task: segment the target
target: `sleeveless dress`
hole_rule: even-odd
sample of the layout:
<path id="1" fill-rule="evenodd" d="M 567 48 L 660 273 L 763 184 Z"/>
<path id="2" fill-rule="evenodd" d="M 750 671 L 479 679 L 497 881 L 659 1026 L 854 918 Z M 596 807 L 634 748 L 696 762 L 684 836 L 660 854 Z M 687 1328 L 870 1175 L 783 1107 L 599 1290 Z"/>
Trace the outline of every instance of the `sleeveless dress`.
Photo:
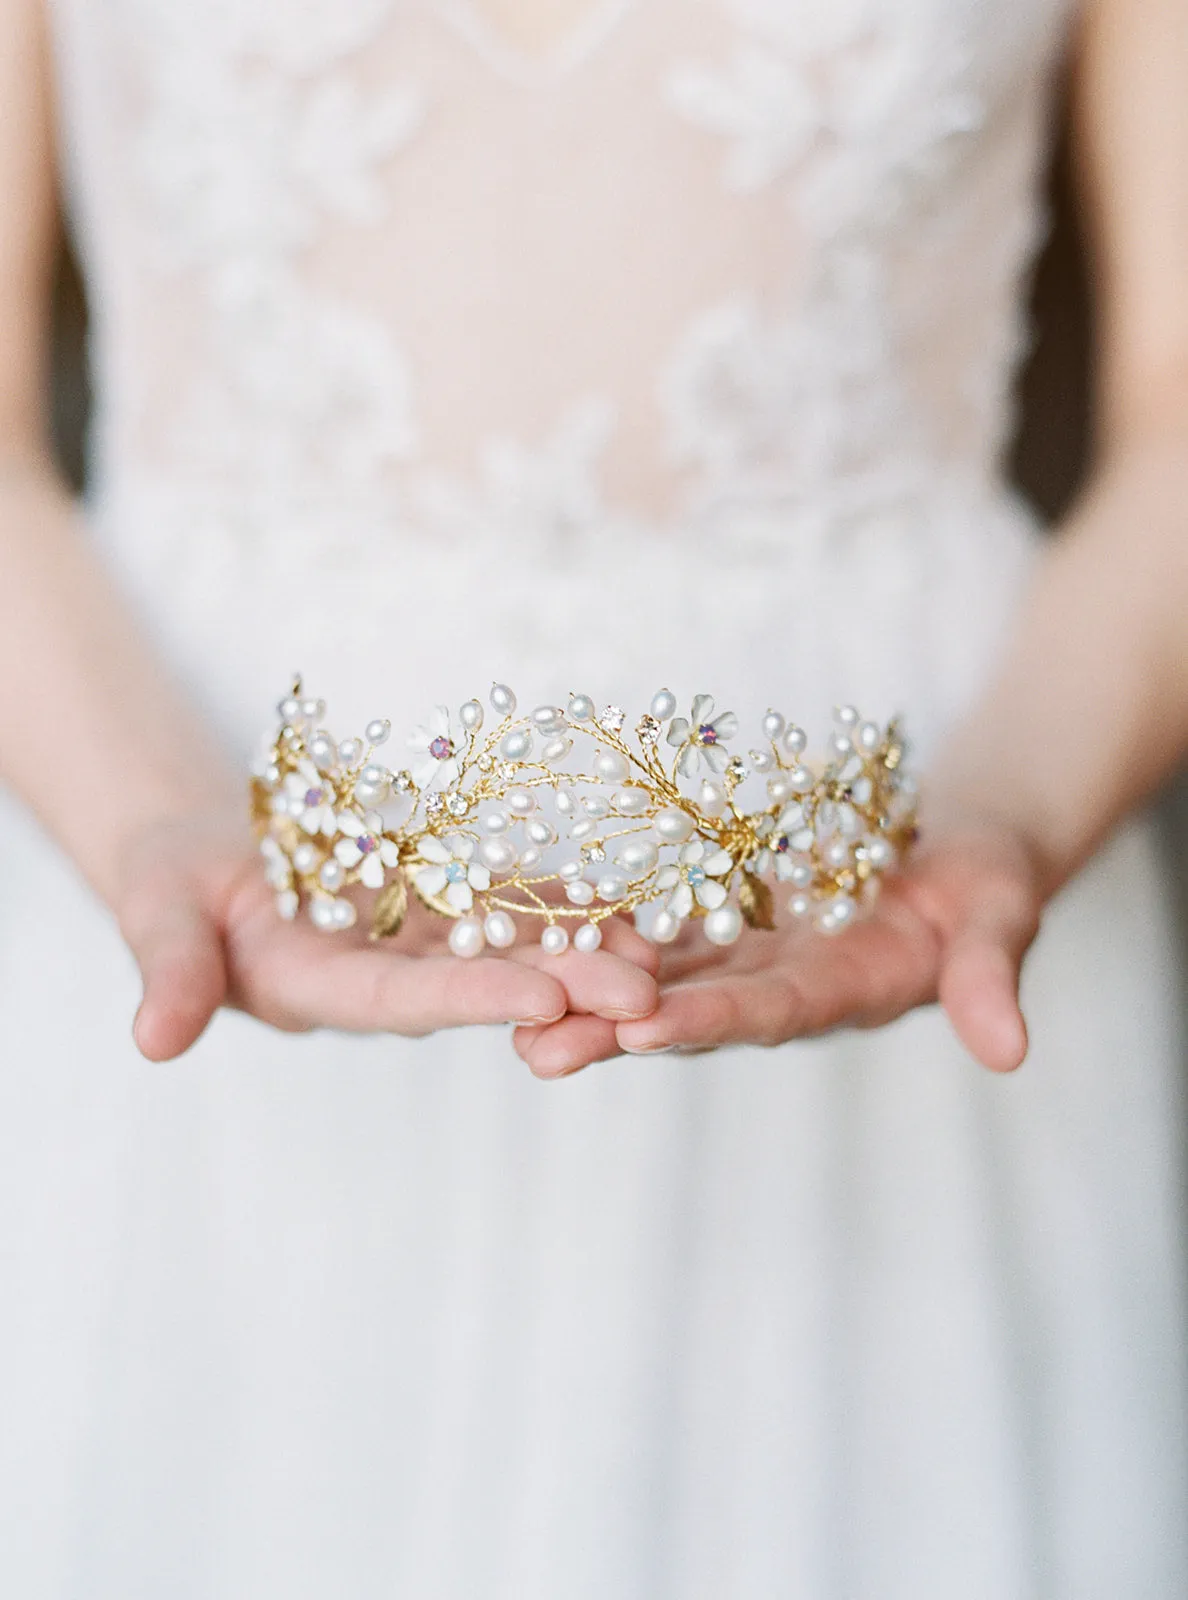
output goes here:
<path id="1" fill-rule="evenodd" d="M 976 1070 L 934 1010 L 872 1034 L 691 1058 L 622 1059 L 552 1086 L 532 1081 L 499 1029 L 419 1040 L 281 1036 L 229 1014 L 177 1065 L 146 1066 L 128 1040 L 138 986 L 110 921 L 29 821 L 9 807 L 0 834 L 0 1417 L 0 1589 L 19 1600 L 1164 1600 L 1186 1594 L 1181 1053 L 1168 924 L 1147 831 L 1125 828 L 1053 906 L 1024 978 L 1034 1053 L 1010 1081 Z M 67 199 L 89 285 L 96 403 L 89 512 L 94 537 L 174 669 L 246 761 L 296 666 L 343 732 L 383 714 L 401 730 L 503 678 L 531 705 L 578 689 L 640 711 L 657 687 L 715 694 L 756 725 L 769 703 L 817 728 L 837 700 L 906 715 L 923 760 L 986 677 L 1034 559 L 1039 531 L 1001 472 L 1013 370 L 1025 340 L 1020 288 L 1043 224 L 1037 197 L 1052 71 L 1073 19 L 1065 0 L 582 0 L 541 8 L 548 36 L 529 38 L 513 0 L 51 0 Z"/>

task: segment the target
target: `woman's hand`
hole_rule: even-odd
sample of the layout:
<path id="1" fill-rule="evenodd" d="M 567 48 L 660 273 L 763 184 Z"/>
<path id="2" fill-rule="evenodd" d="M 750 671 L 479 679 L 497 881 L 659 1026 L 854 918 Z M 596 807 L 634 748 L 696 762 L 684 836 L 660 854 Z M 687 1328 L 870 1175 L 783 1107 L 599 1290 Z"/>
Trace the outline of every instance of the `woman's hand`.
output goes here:
<path id="1" fill-rule="evenodd" d="M 274 896 L 265 883 L 261 858 L 238 819 L 162 823 L 144 834 L 126 865 L 116 903 L 121 929 L 141 968 L 145 994 L 133 1030 L 142 1054 L 157 1062 L 177 1057 L 195 1042 L 219 1006 L 230 1005 L 283 1030 L 302 1031 L 321 1027 L 418 1036 L 458 1025 L 509 1022 L 542 1027 L 571 1013 L 591 1014 L 612 1030 L 616 1020 L 645 1017 L 657 1005 L 656 951 L 623 920 L 607 922 L 600 951 L 549 956 L 528 943 L 506 956 L 462 960 L 447 951 L 448 924 L 416 905 L 397 941 L 372 944 L 362 928 L 326 935 L 303 918 L 287 924 L 276 913 Z"/>
<path id="2" fill-rule="evenodd" d="M 778 932 L 748 932 L 724 950 L 710 945 L 695 925 L 661 955 L 661 1004 L 644 1019 L 613 1023 L 596 1016 L 575 1016 L 547 1026 L 521 1027 L 514 1038 L 520 1054 L 538 1077 L 560 1076 L 620 1052 L 649 1053 L 675 1048 L 694 1052 L 732 1044 L 771 1045 L 844 1027 L 873 1028 L 916 1008 L 939 1000 L 968 1051 L 992 1071 L 1011 1071 L 1025 1059 L 1028 1036 L 1017 998 L 1021 962 L 1037 931 L 1041 909 L 1040 878 L 1033 852 L 1025 841 L 1001 823 L 931 823 L 904 869 L 887 877 L 872 915 L 838 935 L 828 936 L 782 918 Z"/>

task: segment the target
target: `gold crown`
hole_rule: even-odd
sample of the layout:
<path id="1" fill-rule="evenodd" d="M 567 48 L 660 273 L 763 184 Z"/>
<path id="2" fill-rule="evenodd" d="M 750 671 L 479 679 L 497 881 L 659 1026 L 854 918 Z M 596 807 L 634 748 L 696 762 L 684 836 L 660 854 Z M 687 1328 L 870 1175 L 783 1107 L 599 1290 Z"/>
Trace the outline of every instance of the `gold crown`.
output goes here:
<path id="1" fill-rule="evenodd" d="M 492 724 L 477 698 L 452 713 L 443 705 L 411 736 L 409 764 L 394 771 L 377 758 L 391 731 L 388 721 L 370 722 L 363 735 L 337 742 L 322 727 L 325 702 L 305 698 L 298 677 L 252 778 L 253 814 L 280 915 L 291 920 L 305 901 L 314 925 L 329 930 L 354 926 L 358 907 L 344 892 L 357 885 L 379 893 L 372 914 L 372 938 L 395 936 L 406 917 L 410 889 L 431 911 L 454 920 L 448 943 L 461 957 L 510 946 L 517 937 L 516 917 L 537 919 L 542 947 L 558 954 L 572 942 L 580 951 L 597 949 L 606 917 L 649 907 L 651 938 L 668 943 L 694 918 L 714 944 L 732 944 L 745 924 L 765 930 L 776 926 L 775 883 L 791 889 L 785 910 L 829 933 L 847 926 L 915 836 L 915 783 L 904 767 L 906 744 L 897 718 L 884 728 L 840 706 L 823 762 L 806 762 L 806 733 L 770 709 L 762 721 L 764 745 L 743 755 L 729 753 L 739 720 L 699 694 L 685 718 L 669 690 L 658 691 L 628 739 L 626 713 L 581 694 L 518 716 L 516 697 L 505 684 L 491 686 Z M 764 785 L 767 803 L 752 811 L 740 805 L 742 787 Z"/>

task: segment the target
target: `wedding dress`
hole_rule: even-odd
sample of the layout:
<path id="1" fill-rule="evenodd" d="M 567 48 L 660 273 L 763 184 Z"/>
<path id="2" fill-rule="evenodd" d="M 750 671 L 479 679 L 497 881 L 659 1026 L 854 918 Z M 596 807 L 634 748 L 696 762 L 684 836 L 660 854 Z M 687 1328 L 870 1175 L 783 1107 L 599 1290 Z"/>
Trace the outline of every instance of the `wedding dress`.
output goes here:
<path id="1" fill-rule="evenodd" d="M 1186 1593 L 1181 1107 L 1169 932 L 1146 830 L 1126 828 L 1053 906 L 1025 977 L 1033 1056 L 1009 1082 L 975 1069 L 934 1010 L 872 1034 L 696 1058 L 623 1059 L 553 1086 L 532 1081 L 499 1029 L 419 1040 L 281 1036 L 227 1014 L 180 1064 L 148 1067 L 128 1040 L 138 986 L 114 930 L 55 853 L 11 807 L 0 832 L 0 1251 L 0 1588 L 15 1600 L 926 1600 L 1168 1600 Z M 381 714 L 407 726 L 504 678 L 528 705 L 578 689 L 640 712 L 658 686 L 713 693 L 755 726 L 770 704 L 821 732 L 836 700 L 906 716 L 923 760 L 984 678 L 1032 565 L 1038 529 L 1002 477 L 1012 373 L 1025 339 L 1020 288 L 1043 224 L 1037 195 L 1053 66 L 1073 20 L 1066 0 L 579 0 L 531 8 L 488 0 L 51 0 L 65 189 L 89 286 L 96 395 L 89 524 L 169 662 L 246 761 L 296 666 L 344 733 Z"/>

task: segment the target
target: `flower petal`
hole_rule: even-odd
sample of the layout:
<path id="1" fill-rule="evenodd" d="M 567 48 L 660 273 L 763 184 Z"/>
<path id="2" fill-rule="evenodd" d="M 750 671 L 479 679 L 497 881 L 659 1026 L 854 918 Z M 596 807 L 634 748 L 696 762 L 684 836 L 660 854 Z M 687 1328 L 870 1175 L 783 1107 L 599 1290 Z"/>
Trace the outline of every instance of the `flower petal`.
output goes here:
<path id="1" fill-rule="evenodd" d="M 366 887 L 372 889 L 381 889 L 385 881 L 385 872 L 383 863 L 378 853 L 372 853 L 366 857 L 360 870 L 359 877 L 362 884 Z"/>
<path id="2" fill-rule="evenodd" d="M 725 712 L 716 717 L 711 725 L 717 738 L 721 740 L 730 740 L 737 735 L 739 726 L 737 714 L 730 712 Z"/>
<path id="3" fill-rule="evenodd" d="M 380 857 L 386 867 L 393 868 L 398 867 L 400 856 L 399 848 L 392 840 L 385 838 L 380 840 L 379 851 Z"/>
<path id="4" fill-rule="evenodd" d="M 732 865 L 732 858 L 726 850 L 718 849 L 709 854 L 702 862 L 702 866 L 707 874 L 713 877 L 718 877 L 729 871 Z"/>
<path id="5" fill-rule="evenodd" d="M 702 753 L 709 768 L 716 774 L 721 774 L 725 772 L 730 760 L 729 752 L 721 746 L 715 745 L 702 746 Z"/>
<path id="6" fill-rule="evenodd" d="M 485 892 L 490 888 L 491 880 L 490 870 L 484 865 L 477 863 L 472 863 L 468 869 L 468 880 L 472 888 L 480 892 Z"/>
<path id="7" fill-rule="evenodd" d="M 447 902 L 455 909 L 462 912 L 469 911 L 473 905 L 473 893 L 468 881 L 458 881 L 449 883 L 446 893 Z"/>
<path id="8" fill-rule="evenodd" d="M 437 763 L 437 775 L 443 788 L 450 786 L 455 782 L 459 775 L 460 770 L 458 761 L 452 757 Z"/>
<path id="9" fill-rule="evenodd" d="M 337 816 L 338 831 L 348 838 L 357 838 L 365 832 L 364 826 L 354 814 L 348 811 L 343 811 Z"/>
<path id="10" fill-rule="evenodd" d="M 473 838 L 463 834 L 449 835 L 445 842 L 450 851 L 453 858 L 467 863 L 474 853 L 475 845 Z"/>
<path id="11" fill-rule="evenodd" d="M 702 694 L 696 696 L 693 702 L 690 720 L 696 729 L 709 723 L 713 713 L 714 703 L 712 696 Z"/>
<path id="12" fill-rule="evenodd" d="M 671 721 L 666 737 L 666 741 L 669 745 L 677 746 L 685 742 L 690 732 L 690 724 L 687 719 L 678 717 Z"/>
<path id="13" fill-rule="evenodd" d="M 715 879 L 707 878 L 695 891 L 698 902 L 707 910 L 715 910 L 726 901 L 728 892 L 725 885 Z"/>
<path id="14" fill-rule="evenodd" d="M 428 861 L 444 865 L 452 859 L 451 853 L 444 842 L 432 835 L 428 835 L 421 840 L 419 846 L 419 852 L 422 858 Z"/>
<path id="15" fill-rule="evenodd" d="M 693 776 L 698 768 L 699 760 L 699 748 L 692 744 L 687 744 L 678 758 L 678 769 L 682 775 L 689 777 Z"/>
<path id="16" fill-rule="evenodd" d="M 425 895 L 432 898 L 438 896 L 447 884 L 446 872 L 442 866 L 434 865 L 417 872 L 415 880 L 418 890 Z"/>
<path id="17" fill-rule="evenodd" d="M 334 848 L 334 855 L 344 867 L 352 868 L 363 858 L 363 854 L 354 840 L 350 838 L 343 838 L 338 841 Z"/>
<path id="18" fill-rule="evenodd" d="M 679 858 L 682 863 L 688 865 L 700 862 L 705 853 L 705 843 L 701 838 L 695 837 L 680 848 Z"/>
<path id="19" fill-rule="evenodd" d="M 674 864 L 668 864 L 657 872 L 655 880 L 656 887 L 660 889 L 668 889 L 680 881 L 680 875 L 679 868 Z"/>
<path id="20" fill-rule="evenodd" d="M 440 704 L 435 707 L 430 719 L 430 725 L 433 731 L 434 737 L 441 737 L 448 738 L 450 733 L 450 723 L 449 710 L 447 706 Z"/>
<path id="21" fill-rule="evenodd" d="M 439 764 L 435 758 L 426 754 L 410 768 L 413 780 L 418 789 L 422 789 L 432 782 L 438 772 Z"/>
<path id="22" fill-rule="evenodd" d="M 667 907 L 674 915 L 683 920 L 689 916 L 692 910 L 694 901 L 693 892 L 689 885 L 682 880 L 676 887 L 668 898 Z"/>
<path id="23" fill-rule="evenodd" d="M 330 806 L 322 807 L 321 820 L 321 832 L 327 838 L 333 838 L 339 832 L 338 819 Z"/>

